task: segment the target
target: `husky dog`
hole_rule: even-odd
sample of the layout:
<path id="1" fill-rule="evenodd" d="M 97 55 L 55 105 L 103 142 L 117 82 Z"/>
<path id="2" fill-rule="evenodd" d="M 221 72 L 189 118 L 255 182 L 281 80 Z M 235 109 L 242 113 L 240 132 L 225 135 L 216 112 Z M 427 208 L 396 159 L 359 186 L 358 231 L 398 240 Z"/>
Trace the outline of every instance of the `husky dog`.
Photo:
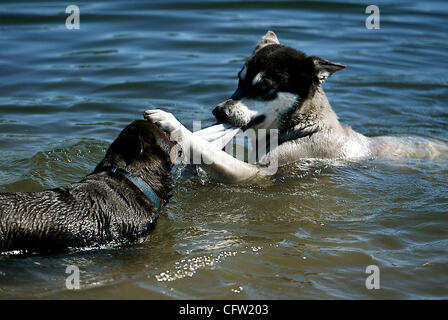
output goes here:
<path id="1" fill-rule="evenodd" d="M 298 50 L 280 44 L 274 32 L 268 31 L 257 45 L 253 53 L 238 74 L 239 81 L 237 89 L 229 99 L 220 104 L 212 111 L 218 122 L 247 129 L 278 129 L 278 147 L 270 151 L 259 165 L 250 165 L 225 155 L 219 150 L 185 128 L 172 115 L 160 110 L 146 110 L 143 116 L 158 124 L 162 129 L 171 133 L 172 139 L 199 152 L 213 164 L 202 164 L 203 169 L 215 176 L 226 181 L 237 182 L 248 179 L 260 174 L 266 174 L 261 164 L 277 159 L 279 166 L 305 158 L 332 159 L 351 159 L 413 157 L 435 157 L 438 153 L 436 142 L 414 137 L 382 137 L 370 138 L 358 133 L 339 121 L 328 100 L 322 86 L 329 76 L 347 67 L 342 64 L 332 62 L 316 56 L 308 56 Z"/>

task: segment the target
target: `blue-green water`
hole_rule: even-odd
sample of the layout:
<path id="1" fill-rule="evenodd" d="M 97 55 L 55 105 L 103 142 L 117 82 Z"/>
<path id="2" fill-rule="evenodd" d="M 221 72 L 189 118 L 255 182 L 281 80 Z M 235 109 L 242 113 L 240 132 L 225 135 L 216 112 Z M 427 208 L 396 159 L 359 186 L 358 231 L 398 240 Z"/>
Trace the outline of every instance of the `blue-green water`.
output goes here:
<path id="1" fill-rule="evenodd" d="M 448 141 L 448 5 L 446 1 L 377 1 L 381 15 L 381 30 L 367 30 L 365 24 L 367 2 L 345 1 L 160 1 L 77 1 L 81 14 L 80 30 L 67 30 L 65 26 L 65 7 L 72 3 L 21 1 L 0 4 L 0 191 L 35 191 L 77 181 L 93 169 L 122 128 L 148 108 L 160 108 L 173 112 L 182 123 L 191 128 L 193 120 L 202 120 L 205 126 L 213 123 L 211 109 L 230 95 L 236 87 L 236 75 L 260 38 L 269 29 L 275 31 L 282 43 L 349 66 L 328 80 L 324 88 L 340 119 L 365 135 L 412 135 Z M 156 229 L 145 243 L 133 247 L 48 256 L 0 256 L 0 298 L 243 298 L 294 299 L 305 298 L 448 298 L 448 163 L 446 159 L 413 159 L 392 162 L 372 160 L 341 167 L 321 166 L 290 166 L 264 185 L 227 185 L 198 178 L 178 179 L 171 203 L 163 212 Z M 81 270 L 81 290 L 71 291 L 65 288 L 65 267 L 76 264 Z M 367 265 L 378 265 L 381 290 L 366 290 Z"/>

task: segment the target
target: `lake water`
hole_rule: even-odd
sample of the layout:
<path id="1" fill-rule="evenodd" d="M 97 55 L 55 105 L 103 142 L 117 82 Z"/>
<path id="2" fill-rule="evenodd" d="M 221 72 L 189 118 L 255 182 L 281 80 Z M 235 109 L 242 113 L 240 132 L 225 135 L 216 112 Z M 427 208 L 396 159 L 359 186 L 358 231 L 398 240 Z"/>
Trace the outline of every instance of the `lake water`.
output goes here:
<path id="1" fill-rule="evenodd" d="M 0 192 L 37 191 L 77 181 L 93 170 L 121 129 L 149 108 L 161 108 L 171 112 L 190 129 L 194 120 L 202 120 L 204 127 L 213 123 L 212 109 L 218 103 L 229 97 L 236 87 L 236 74 L 266 30 L 274 30 L 282 43 L 348 66 L 325 83 L 324 88 L 340 119 L 365 136 L 410 135 L 448 141 L 448 5 L 446 1 L 376 1 L 381 13 L 381 30 L 370 30 L 365 27 L 367 2 L 347 1 L 180 1 L 77 1 L 81 12 L 80 30 L 66 30 L 65 4 L 53 2 L 14 1 L 0 5 Z M 130 247 L 44 256 L 0 256 L 0 298 L 96 298 L 147 299 L 170 298 L 203 299 L 317 299 L 354 298 L 369 299 L 448 298 L 448 160 L 443 157 L 434 159 L 409 159 L 398 161 L 369 160 L 342 166 L 300 163 L 281 170 L 279 174 L 262 184 L 246 185 L 228 185 L 197 177 L 178 178 L 171 203 L 162 213 L 156 228 L 146 242 Z M 66 290 L 67 265 L 76 265 L 80 268 L 81 290 Z M 374 264 L 380 269 L 380 290 L 366 290 L 366 268 Z"/>

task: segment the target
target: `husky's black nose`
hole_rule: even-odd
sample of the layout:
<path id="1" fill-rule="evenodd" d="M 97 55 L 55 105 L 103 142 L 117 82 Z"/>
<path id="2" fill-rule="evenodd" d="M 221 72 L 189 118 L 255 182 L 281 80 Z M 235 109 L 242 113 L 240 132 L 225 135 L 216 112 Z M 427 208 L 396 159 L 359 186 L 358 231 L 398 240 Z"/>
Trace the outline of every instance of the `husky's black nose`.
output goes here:
<path id="1" fill-rule="evenodd" d="M 216 106 L 212 112 L 216 119 L 217 119 L 218 123 L 224 123 L 228 122 L 229 118 L 229 116 L 225 110 L 221 105 Z"/>

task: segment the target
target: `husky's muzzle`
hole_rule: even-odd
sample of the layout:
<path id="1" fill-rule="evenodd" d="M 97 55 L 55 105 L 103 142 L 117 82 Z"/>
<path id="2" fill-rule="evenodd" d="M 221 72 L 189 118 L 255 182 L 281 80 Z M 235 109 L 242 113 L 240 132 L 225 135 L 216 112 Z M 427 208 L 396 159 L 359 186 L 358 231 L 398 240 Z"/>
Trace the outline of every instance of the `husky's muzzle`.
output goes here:
<path id="1" fill-rule="evenodd" d="M 229 99 L 218 105 L 213 111 L 213 114 L 216 118 L 219 123 L 227 123 L 233 126 L 242 127 L 247 125 L 251 120 L 252 116 L 254 112 L 250 110 L 239 100 Z"/>
<path id="2" fill-rule="evenodd" d="M 251 121 L 255 116 L 257 112 L 251 110 L 240 100 L 245 97 L 245 95 L 242 89 L 238 88 L 231 97 L 214 108 L 213 113 L 219 123 L 227 123 L 233 126 L 240 127 L 246 127 Z"/>

